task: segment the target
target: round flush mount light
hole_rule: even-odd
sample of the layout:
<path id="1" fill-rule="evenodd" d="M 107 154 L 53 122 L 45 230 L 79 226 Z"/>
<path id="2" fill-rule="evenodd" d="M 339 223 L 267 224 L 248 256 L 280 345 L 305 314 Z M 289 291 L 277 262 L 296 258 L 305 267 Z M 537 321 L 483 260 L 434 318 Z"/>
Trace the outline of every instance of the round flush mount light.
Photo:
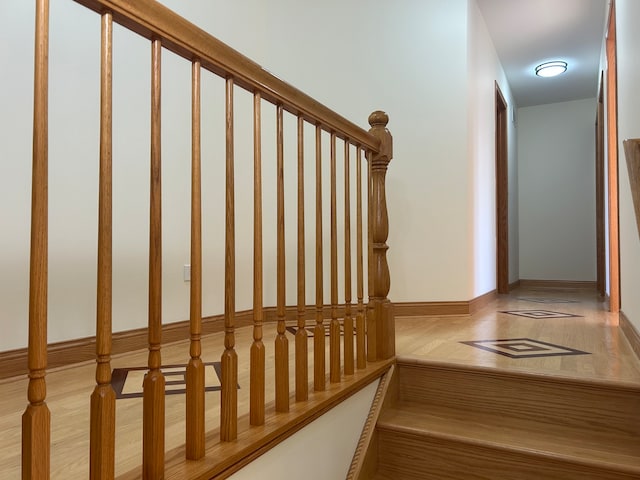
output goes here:
<path id="1" fill-rule="evenodd" d="M 535 72 L 537 76 L 544 77 L 553 77 L 559 75 L 563 73 L 567 70 L 567 63 L 563 61 L 552 61 L 550 62 L 542 63 L 535 68 Z"/>

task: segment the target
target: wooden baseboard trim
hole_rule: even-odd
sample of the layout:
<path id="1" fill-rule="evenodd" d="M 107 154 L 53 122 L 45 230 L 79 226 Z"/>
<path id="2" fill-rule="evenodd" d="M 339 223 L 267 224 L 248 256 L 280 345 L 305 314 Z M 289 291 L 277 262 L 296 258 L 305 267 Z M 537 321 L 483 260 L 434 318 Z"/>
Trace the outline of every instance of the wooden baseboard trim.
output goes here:
<path id="1" fill-rule="evenodd" d="M 497 298 L 497 293 L 496 289 L 486 293 L 469 301 L 469 313 L 472 314 L 483 308 Z"/>
<path id="2" fill-rule="evenodd" d="M 517 280 L 509 284 L 509 289 L 510 291 L 517 288 L 521 286 L 521 281 L 519 280 Z"/>
<path id="3" fill-rule="evenodd" d="M 427 302 L 398 302 L 394 303 L 394 311 L 396 317 L 403 316 L 444 316 L 469 315 L 474 313 L 498 297 L 495 289 L 480 296 L 468 301 Z"/>
<path id="4" fill-rule="evenodd" d="M 597 285 L 595 281 L 575 281 L 553 280 L 542 280 L 520 279 L 519 284 L 520 287 L 529 288 L 563 289 L 574 289 L 595 290 Z"/>
<path id="5" fill-rule="evenodd" d="M 640 360 L 640 333 L 638 330 L 625 314 L 623 311 L 620 311 L 619 316 L 619 326 L 633 350 L 638 358 Z"/>
<path id="6" fill-rule="evenodd" d="M 96 354 L 95 336 L 48 344 L 47 370 L 88 361 L 95 360 Z M 120 354 L 148 348 L 148 331 L 146 327 L 114 333 L 112 337 L 112 355 Z M 28 374 L 27 359 L 27 347 L 15 350 L 0 352 L 0 379 L 24 375 Z M 162 328 L 162 344 L 190 339 L 190 321 L 180 321 L 175 323 L 165 324 Z M 224 331 L 224 315 L 216 315 L 203 318 L 202 327 L 202 334 L 206 335 Z M 235 313 L 235 327 L 239 328 L 251 325 L 253 320 L 253 314 L 252 309 Z M 264 322 L 276 322 L 276 307 L 264 307 Z M 297 317 L 297 306 L 288 306 L 286 312 L 286 321 L 295 321 Z M 306 307 L 306 320 L 313 320 L 315 316 L 315 305 Z M 331 305 L 324 305 L 324 318 L 330 318 Z M 344 317 L 344 305 L 340 305 L 337 312 L 340 317 Z"/>
<path id="7" fill-rule="evenodd" d="M 440 316 L 465 315 L 469 314 L 469 301 L 448 301 L 446 302 L 406 302 L 394 303 L 394 308 L 395 316 Z"/>
<path id="8" fill-rule="evenodd" d="M 48 345 L 47 370 L 96 359 L 96 344 L 95 337 L 87 337 L 73 340 L 54 343 Z M 147 328 L 139 328 L 126 331 L 114 333 L 112 337 L 112 355 L 120 354 L 143 349 L 148 347 L 148 333 Z M 0 379 L 28 374 L 27 359 L 27 348 L 4 352 L 0 352 Z M 163 344 L 188 339 L 190 326 L 188 320 L 174 323 L 163 325 L 162 334 Z M 204 318 L 202 324 L 202 334 L 208 334 L 224 331 L 224 319 L 223 314 Z M 252 320 L 251 311 L 236 313 L 236 327 L 249 325 Z"/>

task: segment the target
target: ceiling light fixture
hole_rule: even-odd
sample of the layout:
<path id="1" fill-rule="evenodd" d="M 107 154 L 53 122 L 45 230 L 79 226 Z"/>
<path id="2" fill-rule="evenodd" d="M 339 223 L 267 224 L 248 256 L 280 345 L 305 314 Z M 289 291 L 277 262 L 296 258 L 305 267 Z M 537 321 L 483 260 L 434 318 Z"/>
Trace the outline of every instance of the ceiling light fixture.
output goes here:
<path id="1" fill-rule="evenodd" d="M 535 68 L 535 72 L 537 76 L 544 77 L 553 77 L 559 75 L 563 73 L 567 70 L 567 63 L 563 61 L 552 61 L 550 62 L 542 63 Z"/>

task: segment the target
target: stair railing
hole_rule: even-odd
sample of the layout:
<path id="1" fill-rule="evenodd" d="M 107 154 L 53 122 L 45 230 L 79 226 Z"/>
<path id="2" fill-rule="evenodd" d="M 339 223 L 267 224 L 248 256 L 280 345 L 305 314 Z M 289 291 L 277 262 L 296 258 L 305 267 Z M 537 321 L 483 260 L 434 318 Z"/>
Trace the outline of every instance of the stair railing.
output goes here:
<path id="1" fill-rule="evenodd" d="M 200 94 L 202 69 L 225 79 L 226 152 L 224 350 L 221 359 L 222 375 L 220 440 L 225 442 L 237 439 L 238 409 L 237 399 L 238 359 L 235 344 L 235 291 L 234 93 L 237 87 L 253 93 L 254 181 L 254 223 L 253 342 L 250 349 L 250 425 L 257 426 L 265 424 L 265 366 L 263 285 L 261 107 L 265 101 L 276 106 L 277 194 L 277 289 L 275 355 L 275 411 L 288 412 L 290 403 L 288 339 L 285 334 L 286 321 L 285 274 L 285 242 L 283 120 L 286 114 L 297 118 L 297 303 L 295 346 L 295 402 L 305 402 L 311 385 L 316 392 L 326 389 L 326 380 L 337 382 L 371 362 L 394 357 L 394 317 L 388 296 L 390 279 L 386 256 L 388 229 L 385 188 L 386 169 L 392 157 L 392 142 L 384 112 L 374 112 L 369 118 L 370 132 L 363 130 L 268 72 L 154 0 L 75 0 L 101 15 L 100 145 L 96 341 L 96 385 L 91 397 L 90 434 L 90 478 L 111 480 L 114 476 L 115 436 L 115 396 L 111 384 L 112 300 L 112 75 L 113 21 L 150 40 L 151 58 L 151 129 L 149 266 L 148 371 L 143 384 L 143 478 L 164 478 L 165 380 L 161 368 L 162 321 L 161 122 L 161 62 L 163 48 L 176 53 L 192 64 L 191 250 L 190 339 L 186 394 L 186 459 L 197 460 L 205 456 L 204 367 L 202 359 L 202 294 L 201 107 Z M 47 333 L 47 270 L 48 82 L 49 0 L 36 0 L 33 149 L 28 366 L 29 370 L 28 405 L 23 416 L 23 479 L 49 479 L 50 453 L 50 413 L 46 403 Z M 308 338 L 305 290 L 304 124 L 315 126 L 316 301 L 313 352 L 313 382 L 308 377 Z M 322 135 L 330 134 L 330 270 L 329 373 L 325 372 L 325 313 L 323 279 L 322 171 L 325 166 Z M 338 141 L 344 147 L 344 307 L 338 305 L 338 244 L 337 157 Z M 367 188 L 368 304 L 364 304 L 362 155 L 368 160 Z M 356 303 L 352 305 L 351 278 L 351 163 L 355 163 Z M 341 358 L 340 311 L 343 315 L 344 333 Z"/>

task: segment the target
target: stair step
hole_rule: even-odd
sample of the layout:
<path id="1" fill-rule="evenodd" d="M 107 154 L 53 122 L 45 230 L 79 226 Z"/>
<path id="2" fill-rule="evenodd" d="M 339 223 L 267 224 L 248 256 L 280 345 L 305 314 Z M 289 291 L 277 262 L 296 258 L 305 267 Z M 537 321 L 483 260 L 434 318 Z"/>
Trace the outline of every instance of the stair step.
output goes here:
<path id="1" fill-rule="evenodd" d="M 623 441 L 640 438 L 640 384 L 554 376 L 527 372 L 404 358 L 398 358 L 398 397 L 401 402 L 424 405 L 426 411 L 438 407 L 446 407 L 452 410 L 480 415 L 492 415 L 506 419 L 526 419 L 532 427 L 537 424 L 583 431 L 584 435 L 617 438 Z"/>
<path id="2" fill-rule="evenodd" d="M 400 480 L 588 480 L 628 480 L 640 478 L 640 469 L 606 463 L 576 461 L 556 455 L 544 455 L 524 449 L 520 450 L 503 446 L 470 442 L 463 439 L 436 435 L 420 435 L 397 431 L 379 430 L 380 449 L 377 478 Z"/>
<path id="3" fill-rule="evenodd" d="M 414 445 L 424 444 L 434 446 L 446 444 L 458 445 L 467 454 L 467 449 L 494 450 L 500 451 L 496 458 L 511 455 L 531 458 L 526 462 L 535 465 L 533 458 L 592 469 L 635 475 L 640 479 L 640 438 L 629 438 L 622 442 L 614 436 L 599 434 L 585 435 L 582 430 L 541 424 L 536 421 L 512 419 L 498 415 L 469 413 L 445 407 L 433 407 L 426 409 L 424 405 L 407 402 L 401 402 L 383 412 L 377 424 L 377 431 L 385 446 L 379 449 L 382 457 L 388 454 L 388 443 L 398 442 L 400 438 L 411 438 Z"/>

